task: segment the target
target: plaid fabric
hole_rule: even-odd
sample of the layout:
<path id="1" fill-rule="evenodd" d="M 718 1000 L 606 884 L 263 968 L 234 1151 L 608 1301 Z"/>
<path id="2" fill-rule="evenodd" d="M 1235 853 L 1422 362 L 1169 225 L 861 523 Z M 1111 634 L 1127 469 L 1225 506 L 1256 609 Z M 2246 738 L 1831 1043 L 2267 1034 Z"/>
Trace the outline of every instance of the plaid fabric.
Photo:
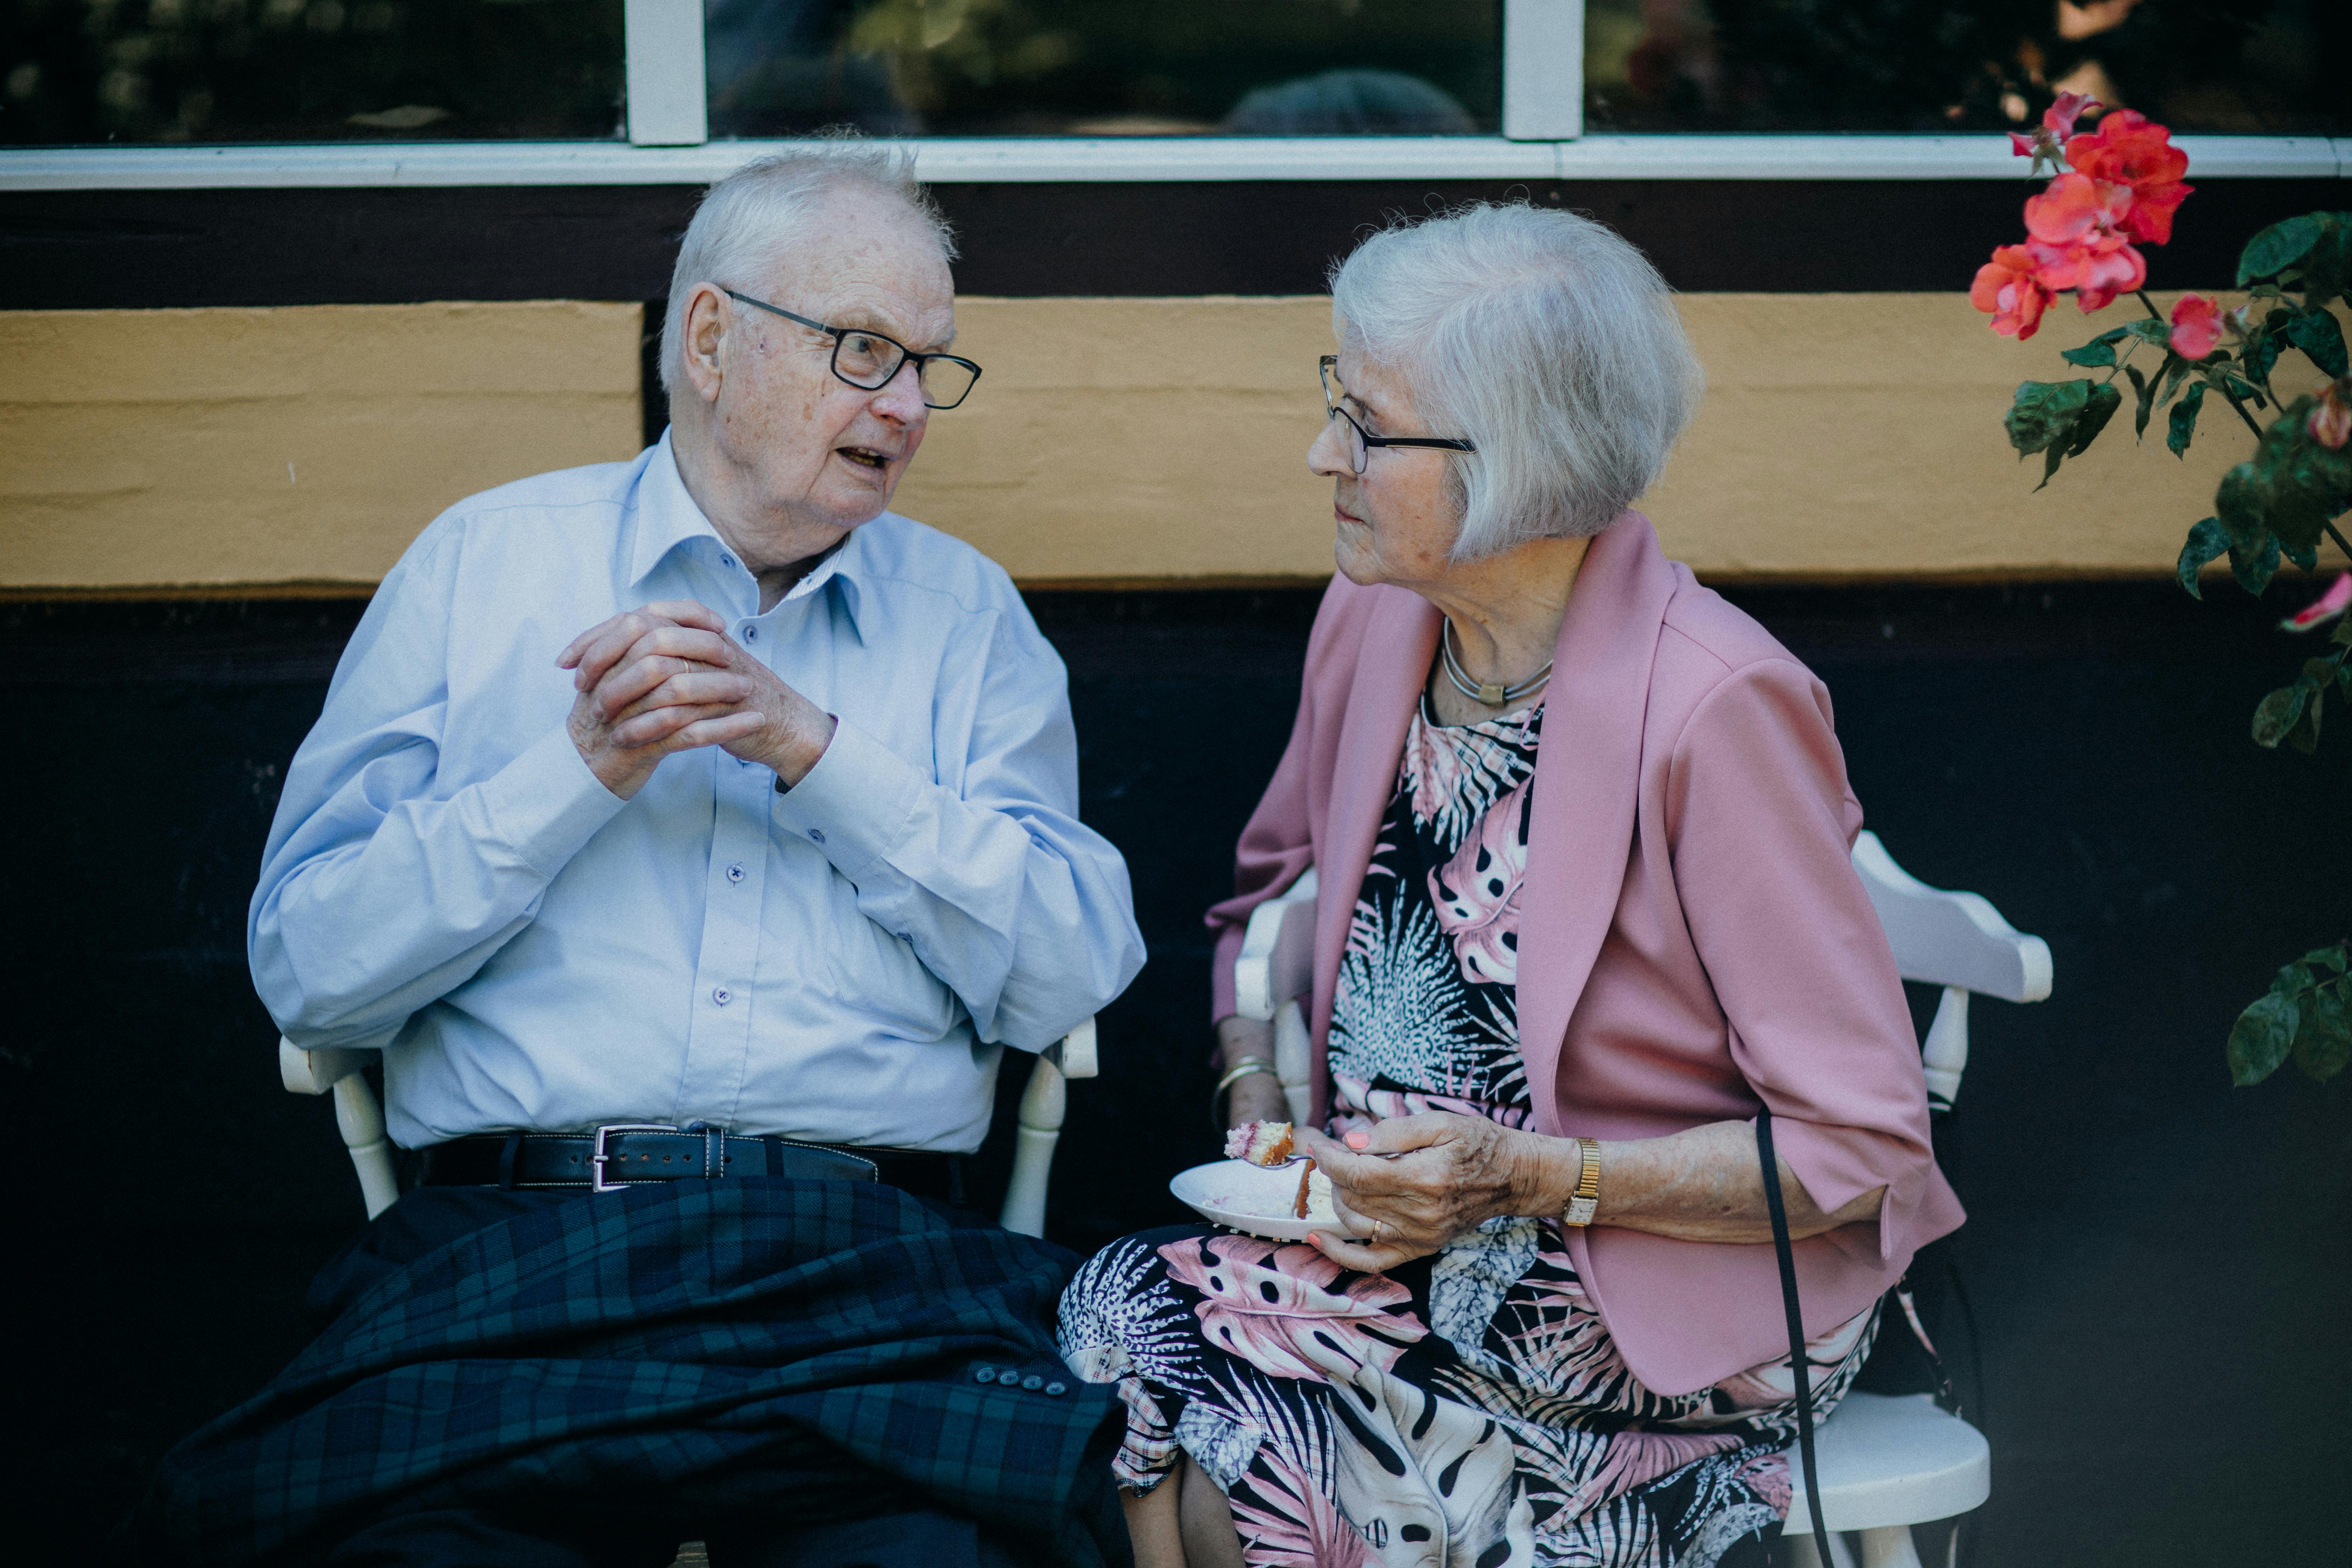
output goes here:
<path id="1" fill-rule="evenodd" d="M 1059 1248 L 972 1222 L 957 1223 L 882 1184 L 745 1179 L 661 1184 L 548 1207 L 463 1236 L 377 1281 L 258 1396 L 193 1436 L 167 1458 L 133 1528 L 150 1561 L 206 1563 L 299 1562 L 325 1551 L 363 1518 L 392 1508 L 514 1507 L 702 1519 L 824 1520 L 925 1502 L 973 1517 L 1045 1561 L 1088 1568 L 1129 1556 L 1108 1462 L 1121 1426 L 1114 1391 L 1070 1376 L 1056 1355 L 1050 1323 L 1074 1260 Z M 1061 1396 L 974 1379 L 979 1365 L 1039 1373 L 1067 1386 Z"/>

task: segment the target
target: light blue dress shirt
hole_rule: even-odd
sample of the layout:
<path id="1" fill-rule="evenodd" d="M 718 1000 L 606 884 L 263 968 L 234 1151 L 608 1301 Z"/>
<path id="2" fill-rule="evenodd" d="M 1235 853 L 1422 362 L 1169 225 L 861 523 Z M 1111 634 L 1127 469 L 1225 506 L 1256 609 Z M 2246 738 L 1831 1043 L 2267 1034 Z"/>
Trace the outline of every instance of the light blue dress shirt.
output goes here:
<path id="1" fill-rule="evenodd" d="M 1122 857 L 1077 819 L 1076 747 L 1064 668 L 1002 569 L 963 543 L 894 513 L 867 522 L 765 616 L 756 584 L 684 489 L 667 437 L 635 460 L 549 474 L 471 497 L 433 522 L 386 578 L 341 658 L 321 717 L 290 763 L 248 921 L 249 961 L 262 1001 L 297 1046 L 383 1046 L 392 1135 L 411 1148 L 478 1131 L 704 1120 L 741 1132 L 962 1152 L 982 1141 L 1002 1046 L 1040 1050 L 1120 993 L 1144 958 Z M 816 767 L 786 794 L 772 772 L 709 747 L 670 756 L 625 804 L 595 779 L 567 736 L 572 678 L 553 660 L 573 636 L 629 606 L 695 599 L 723 616 L 738 641 L 840 722 Z"/>

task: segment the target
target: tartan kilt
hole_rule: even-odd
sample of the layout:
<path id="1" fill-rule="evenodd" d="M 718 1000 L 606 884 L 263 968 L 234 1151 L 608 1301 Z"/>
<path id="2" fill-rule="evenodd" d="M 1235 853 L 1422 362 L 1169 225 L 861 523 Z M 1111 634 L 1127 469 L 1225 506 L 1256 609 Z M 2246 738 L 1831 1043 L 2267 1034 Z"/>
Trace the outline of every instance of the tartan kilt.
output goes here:
<path id="1" fill-rule="evenodd" d="M 379 1512 L 451 1507 L 542 1510 L 685 1520 L 826 1521 L 927 1504 L 975 1519 L 1037 1561 L 1095 1568 L 1129 1554 L 1109 1466 L 1124 1421 L 1114 1390 L 1070 1376 L 1057 1357 L 1051 1325 L 1076 1259 L 1059 1247 L 933 1208 L 881 1183 L 747 1178 L 670 1183 L 550 1204 L 469 1232 L 373 1279 L 271 1384 L 173 1449 L 133 1520 L 129 1542 L 147 1562 L 292 1564 L 319 1556 Z M 975 1379 L 982 1366 L 1044 1374 L 1062 1394 Z"/>

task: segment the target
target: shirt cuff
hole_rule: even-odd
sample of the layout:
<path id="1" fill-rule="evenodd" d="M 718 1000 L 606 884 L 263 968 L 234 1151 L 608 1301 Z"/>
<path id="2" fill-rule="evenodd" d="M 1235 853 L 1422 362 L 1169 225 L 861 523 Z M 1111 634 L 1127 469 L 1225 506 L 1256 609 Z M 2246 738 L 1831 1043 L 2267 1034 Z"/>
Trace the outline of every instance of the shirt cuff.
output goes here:
<path id="1" fill-rule="evenodd" d="M 551 879 L 625 804 L 603 784 L 580 755 L 564 725 L 560 725 L 480 784 L 484 812 L 494 834 L 544 879 Z"/>
<path id="2" fill-rule="evenodd" d="M 815 765 L 790 791 L 775 795 L 773 819 L 781 829 L 814 843 L 853 883 L 898 846 L 913 816 L 919 793 L 928 781 L 895 752 L 838 716 L 835 733 Z"/>

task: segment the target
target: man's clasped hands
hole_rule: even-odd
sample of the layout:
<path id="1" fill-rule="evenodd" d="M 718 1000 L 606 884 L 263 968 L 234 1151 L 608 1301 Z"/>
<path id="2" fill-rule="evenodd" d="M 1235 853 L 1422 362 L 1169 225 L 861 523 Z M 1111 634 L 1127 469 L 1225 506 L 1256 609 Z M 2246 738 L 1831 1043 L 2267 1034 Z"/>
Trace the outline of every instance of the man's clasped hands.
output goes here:
<path id="1" fill-rule="evenodd" d="M 798 783 L 815 764 L 834 735 L 835 721 L 727 636 L 724 620 L 699 602 L 676 600 L 655 603 L 612 617 L 574 638 L 556 662 L 574 673 L 575 699 L 568 720 L 569 734 L 585 763 L 606 788 L 624 800 L 634 796 L 666 756 L 714 744 L 740 759 L 772 768 L 787 786 Z"/>

